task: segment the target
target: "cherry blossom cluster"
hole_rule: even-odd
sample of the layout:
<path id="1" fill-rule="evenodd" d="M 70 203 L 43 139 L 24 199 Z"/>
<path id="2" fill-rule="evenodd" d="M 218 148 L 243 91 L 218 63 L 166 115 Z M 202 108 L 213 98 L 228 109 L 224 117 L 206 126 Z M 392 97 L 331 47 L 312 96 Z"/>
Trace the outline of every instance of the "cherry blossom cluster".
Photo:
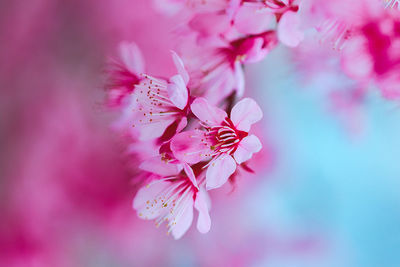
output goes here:
<path id="1" fill-rule="evenodd" d="M 129 131 L 133 139 L 133 151 L 141 155 L 140 168 L 145 185 L 137 192 L 133 205 L 140 218 L 151 220 L 155 218 L 157 226 L 165 222 L 173 236 L 178 240 L 187 230 L 193 221 L 193 208 L 199 212 L 197 224 L 198 230 L 203 233 L 209 231 L 211 223 L 209 214 L 210 202 L 207 191 L 223 186 L 239 167 L 251 171 L 246 163 L 262 146 L 258 138 L 250 132 L 251 126 L 262 118 L 262 111 L 255 101 L 249 98 L 244 98 L 239 101 L 226 113 L 227 107 L 222 109 L 214 105 L 205 97 L 193 95 L 190 79 L 192 78 L 177 53 L 171 52 L 177 73 L 168 79 L 151 76 L 144 73 L 143 59 L 137 46 L 132 43 L 122 43 L 120 47 L 120 62 L 115 62 L 110 81 L 110 104 L 122 108 L 122 116 L 117 126 Z M 226 104 L 233 104 L 231 98 L 225 100 Z"/>
<path id="2" fill-rule="evenodd" d="M 214 86 L 219 88 L 220 100 L 235 89 L 239 96 L 243 93 L 244 86 L 243 71 L 239 66 L 260 61 L 279 43 L 292 48 L 301 45 L 304 40 L 314 38 L 336 50 L 343 72 L 359 83 L 359 87 L 371 87 L 379 89 L 385 98 L 391 99 L 400 98 L 400 90 L 398 85 L 400 81 L 399 69 L 400 51 L 399 46 L 400 0 L 355 0 L 350 3 L 345 0 L 325 1 L 311 0 L 154 0 L 158 9 L 167 14 L 184 17 L 184 22 L 177 30 L 177 36 L 181 39 L 179 47 L 184 61 L 188 66 L 189 71 L 197 74 L 195 79 L 200 90 Z M 200 52 L 202 57 L 197 56 Z"/>
<path id="3" fill-rule="evenodd" d="M 264 59 L 279 43 L 289 47 L 296 47 L 312 33 L 325 43 L 329 43 L 338 51 L 345 72 L 364 84 L 374 82 L 389 98 L 399 95 L 400 73 L 400 19 L 397 11 L 398 1 L 359 0 L 352 3 L 359 13 L 349 11 L 347 1 L 286 0 L 156 0 L 155 6 L 166 14 L 180 16 L 183 22 L 174 32 L 179 44 L 171 54 L 176 70 L 175 75 L 166 79 L 146 72 L 144 60 L 138 47 L 133 43 L 122 43 L 119 50 L 121 59 L 114 62 L 109 81 L 109 104 L 120 109 L 121 116 L 116 124 L 117 128 L 129 133 L 132 143 L 130 148 L 140 162 L 138 174 L 144 185 L 137 193 L 132 204 L 141 219 L 155 220 L 157 226 L 165 223 L 175 239 L 181 238 L 193 222 L 193 210 L 198 211 L 197 228 L 202 234 L 208 232 L 211 226 L 209 191 L 223 186 L 240 168 L 251 171 L 246 162 L 262 148 L 261 142 L 251 131 L 251 126 L 262 119 L 262 110 L 252 98 L 243 98 L 245 87 L 244 66 Z"/>

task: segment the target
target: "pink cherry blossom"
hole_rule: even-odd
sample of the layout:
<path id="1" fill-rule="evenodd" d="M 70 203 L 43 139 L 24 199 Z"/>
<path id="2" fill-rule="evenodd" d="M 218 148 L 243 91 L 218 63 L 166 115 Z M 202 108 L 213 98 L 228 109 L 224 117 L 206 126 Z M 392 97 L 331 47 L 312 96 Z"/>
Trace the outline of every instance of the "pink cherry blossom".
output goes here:
<path id="1" fill-rule="evenodd" d="M 321 25 L 316 27 L 316 28 L 320 34 L 321 38 L 321 43 L 330 43 L 333 48 L 339 50 L 343 49 L 344 45 L 345 45 L 346 41 L 350 39 L 352 34 L 352 27 L 340 21 L 336 20 L 329 19 L 323 21 Z"/>
<path id="2" fill-rule="evenodd" d="M 264 32 L 273 30 L 275 22 L 275 14 L 268 9 L 263 2 L 259 2 L 236 0 L 227 1 L 223 0 L 217 0 L 218 4 L 214 2 L 212 5 L 208 3 L 214 1 L 204 1 L 209 6 L 213 6 L 213 8 L 208 10 L 202 9 L 202 11 L 197 12 L 188 23 L 189 28 L 199 34 L 198 38 L 206 39 L 211 37 L 222 36 L 227 40 L 231 40 L 245 37 L 249 35 L 260 34 Z"/>
<path id="3" fill-rule="evenodd" d="M 292 11 L 286 11 L 282 16 L 278 25 L 278 37 L 281 42 L 286 45 L 290 47 L 296 47 L 304 38 L 304 34 L 300 29 L 300 20 L 297 13 Z"/>
<path id="4" fill-rule="evenodd" d="M 179 134 L 174 137 L 171 142 L 171 148 L 176 158 L 191 165 L 201 161 L 210 161 L 207 165 L 206 180 L 206 185 L 207 189 L 217 188 L 223 185 L 236 170 L 236 165 L 244 162 L 250 159 L 253 153 L 258 152 L 262 147 L 261 143 L 257 137 L 249 134 L 250 129 L 252 124 L 258 121 L 262 118 L 262 112 L 258 105 L 251 98 L 245 98 L 240 101 L 233 107 L 230 117 L 227 116 L 226 112 L 209 104 L 207 100 L 203 98 L 198 98 L 191 104 L 191 110 L 201 122 L 203 130 L 197 130 L 187 131 Z"/>
<path id="5" fill-rule="evenodd" d="M 260 33 L 264 27 L 264 30 L 271 27 L 271 21 L 276 19 L 277 24 L 277 30 L 279 41 L 290 47 L 295 47 L 303 40 L 304 34 L 300 27 L 301 22 L 299 16 L 299 1 L 295 0 L 269 0 L 261 1 L 245 0 L 238 11 L 235 19 L 236 27 L 241 31 L 247 33 Z"/>
<path id="6" fill-rule="evenodd" d="M 253 35 L 243 38 L 238 39 L 231 42 L 236 61 L 243 63 L 254 63 L 263 60 L 268 53 L 275 47 L 277 43 L 277 39 L 275 31 L 266 31 L 259 34 Z"/>
<path id="7" fill-rule="evenodd" d="M 204 179 L 197 180 L 191 168 L 187 164 L 181 165 L 172 164 L 162 161 L 158 158 L 154 158 L 144 162 L 139 166 L 144 170 L 154 174 L 150 175 L 152 180 L 150 183 L 139 190 L 133 202 L 133 207 L 137 212 L 139 217 L 148 220 L 156 219 L 156 227 L 166 221 L 168 229 L 167 233 L 171 233 L 175 239 L 181 238 L 191 225 L 193 218 L 193 207 L 197 210 L 199 214 L 197 224 L 197 229 L 202 233 L 206 233 L 209 231 L 211 224 L 209 213 L 209 199 L 206 191 L 203 189 Z M 183 167 L 184 171 L 181 171 Z"/>
<path id="8" fill-rule="evenodd" d="M 170 139 L 175 133 L 180 131 L 186 126 L 187 122 L 186 116 L 188 111 L 189 95 L 187 87 L 189 80 L 189 75 L 186 70 L 180 57 L 174 52 L 171 53 L 178 73 L 170 78 L 169 81 L 144 74 L 145 79 L 135 86 L 131 101 L 131 105 L 126 111 L 125 116 L 131 124 L 132 128 L 137 128 L 139 132 L 139 140 L 147 140 L 162 137 L 166 140 Z"/>
<path id="9" fill-rule="evenodd" d="M 188 66 L 188 70 L 192 78 L 191 88 L 193 88 L 191 92 L 193 96 L 201 96 L 206 98 L 214 104 L 218 103 L 234 93 L 240 98 L 243 94 L 245 86 L 243 64 L 254 63 L 264 59 L 267 54 L 277 45 L 277 37 L 275 31 L 267 31 L 262 33 L 235 39 L 231 41 L 225 40 L 220 40 L 215 44 L 206 44 L 200 47 L 197 42 L 193 43 L 189 42 L 183 46 L 183 57 Z M 200 58 L 195 56 L 199 53 L 203 54 Z"/>
<path id="10" fill-rule="evenodd" d="M 139 69 L 144 69 L 141 58 L 135 46 L 122 51 L 123 70 L 115 73 L 113 91 L 114 97 L 123 108 L 120 123 L 132 135 L 130 149 L 140 163 L 141 170 L 136 176 L 142 182 L 150 180 L 149 184 L 139 190 L 132 205 L 143 219 L 156 219 L 156 225 L 167 222 L 168 231 L 178 240 L 192 224 L 194 208 L 199 212 L 197 227 L 200 232 L 206 232 L 210 229 L 209 202 L 206 190 L 222 187 L 228 180 L 233 183 L 241 168 L 252 173 L 247 161 L 263 148 L 260 140 L 250 132 L 251 126 L 263 117 L 262 111 L 255 101 L 249 98 L 243 98 L 245 87 L 244 67 L 248 64 L 261 61 L 279 42 L 288 47 L 307 46 L 313 33 L 317 38 L 315 44 L 322 48 L 321 43 L 330 43 L 334 49 L 328 58 L 341 59 L 341 66 L 347 75 L 358 81 L 359 91 L 344 90 L 340 93 L 331 95 L 332 105 L 336 112 L 341 110 L 346 118 L 351 113 L 357 114 L 359 104 L 363 102 L 368 83 L 378 86 L 385 97 L 390 98 L 400 97 L 400 56 L 399 15 L 393 9 L 399 6 L 398 1 L 354 0 L 350 6 L 346 0 L 328 1 L 302 0 L 154 0 L 153 4 L 165 14 L 177 15 L 179 22 L 174 32 L 178 45 L 177 49 L 182 58 L 172 51 L 172 57 L 177 73 L 168 79 L 144 74 L 139 77 Z M 315 77 L 316 65 L 307 64 L 306 68 Z M 308 47 L 311 56 L 317 55 L 312 47 Z"/>
<path id="11" fill-rule="evenodd" d="M 274 14 L 264 7 L 261 2 L 257 3 L 253 2 L 246 2 L 244 1 L 237 10 L 234 20 L 234 26 L 240 33 L 245 34 L 259 34 L 266 31 L 273 29 L 275 18 Z"/>
<path id="12" fill-rule="evenodd" d="M 119 56 L 120 60 L 112 62 L 112 68 L 110 71 L 109 83 L 107 86 L 109 89 L 109 104 L 112 106 L 120 106 L 124 101 L 127 96 L 134 90 L 134 86 L 139 83 L 141 79 L 140 74 L 144 72 L 145 66 L 144 60 L 139 48 L 135 43 L 122 42 L 119 46 Z"/>
<path id="13" fill-rule="evenodd" d="M 372 82 L 380 89 L 384 97 L 389 98 L 398 98 L 400 95 L 400 90 L 398 87 L 400 80 L 400 34 L 398 30 L 400 23 L 400 15 L 392 11 L 383 12 L 377 17 L 366 18 L 361 26 L 357 28 L 353 37 L 347 41 L 346 45 L 343 50 L 342 58 L 342 66 L 346 73 L 351 77 L 363 83 Z"/>

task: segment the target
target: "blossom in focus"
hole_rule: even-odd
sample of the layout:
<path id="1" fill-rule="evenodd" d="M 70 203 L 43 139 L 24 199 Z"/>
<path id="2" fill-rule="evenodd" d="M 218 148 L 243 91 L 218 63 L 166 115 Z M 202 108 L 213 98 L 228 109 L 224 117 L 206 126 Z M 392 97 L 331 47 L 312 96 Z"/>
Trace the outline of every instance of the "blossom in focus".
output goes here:
<path id="1" fill-rule="evenodd" d="M 171 233 L 175 239 L 181 238 L 191 225 L 193 218 L 193 207 L 197 210 L 199 214 L 197 224 L 197 228 L 201 233 L 205 233 L 209 231 L 211 224 L 209 213 L 209 198 L 207 193 L 204 189 L 204 178 L 197 180 L 191 167 L 186 164 L 171 164 L 160 160 L 160 158 L 156 157 L 142 163 L 140 168 L 151 173 L 151 182 L 139 190 L 134 199 L 133 203 L 133 207 L 137 212 L 139 217 L 150 220 L 156 219 L 156 227 L 166 221 L 168 229 L 167 233 Z"/>
<path id="2" fill-rule="evenodd" d="M 206 188 L 211 189 L 221 187 L 235 171 L 237 164 L 241 164 L 251 158 L 254 153 L 259 152 L 262 146 L 258 138 L 254 135 L 249 135 L 251 125 L 262 118 L 262 111 L 253 99 L 245 98 L 238 102 L 232 109 L 230 116 L 229 118 L 225 111 L 213 106 L 204 98 L 196 98 L 190 107 L 194 114 L 201 122 L 202 130 L 195 130 L 183 132 L 175 136 L 171 142 L 171 148 L 176 158 L 186 163 L 193 164 L 203 161 L 208 161 L 206 175 Z"/>
<path id="3" fill-rule="evenodd" d="M 135 86 L 135 90 L 131 96 L 131 105 L 126 109 L 125 116 L 133 128 L 138 130 L 140 140 L 148 140 L 160 137 L 167 140 L 177 132 L 181 131 L 186 125 L 187 121 L 186 117 L 188 110 L 189 93 L 187 87 L 189 80 L 189 76 L 179 56 L 174 52 L 171 53 L 178 73 L 167 80 L 144 74 L 144 78 L 140 83 Z"/>

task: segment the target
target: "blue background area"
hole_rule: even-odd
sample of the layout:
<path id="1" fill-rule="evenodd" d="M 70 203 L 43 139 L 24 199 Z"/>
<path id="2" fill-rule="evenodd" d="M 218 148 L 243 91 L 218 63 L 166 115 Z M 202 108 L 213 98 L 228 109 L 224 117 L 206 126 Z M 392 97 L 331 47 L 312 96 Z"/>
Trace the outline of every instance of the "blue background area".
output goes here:
<path id="1" fill-rule="evenodd" d="M 328 84 L 335 83 L 340 86 L 342 79 L 327 79 L 307 86 L 303 85 L 288 58 L 286 49 L 280 47 L 266 58 L 265 62 L 247 67 L 248 80 L 265 113 L 265 127 L 278 152 L 277 161 L 278 165 L 271 175 L 273 179 L 265 182 L 246 200 L 256 224 L 273 223 L 276 231 L 320 232 L 330 243 L 329 252 L 319 257 L 305 258 L 279 257 L 258 262 L 259 266 L 316 266 L 383 267 L 400 266 L 400 113 L 398 104 L 384 100 L 377 92 L 369 92 L 363 109 L 365 120 L 361 134 L 353 136 L 328 109 L 323 94 Z M 260 202 L 265 203 L 265 208 L 261 209 L 257 206 Z"/>

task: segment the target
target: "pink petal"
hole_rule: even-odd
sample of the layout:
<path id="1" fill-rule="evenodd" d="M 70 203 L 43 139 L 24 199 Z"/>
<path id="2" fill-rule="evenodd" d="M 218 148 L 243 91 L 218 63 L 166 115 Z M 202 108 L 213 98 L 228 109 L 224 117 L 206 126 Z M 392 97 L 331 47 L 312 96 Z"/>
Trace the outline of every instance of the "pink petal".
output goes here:
<path id="1" fill-rule="evenodd" d="M 139 122 L 136 126 L 139 131 L 140 135 L 138 140 L 143 141 L 154 139 L 160 137 L 164 132 L 168 126 L 174 122 L 173 118 L 168 120 L 164 120 L 140 124 Z"/>
<path id="2" fill-rule="evenodd" d="M 187 118 L 185 117 L 180 118 L 178 117 L 174 122 L 167 127 L 163 134 L 157 141 L 160 142 L 166 142 L 171 140 L 176 134 L 180 132 L 186 127 L 187 123 Z"/>
<path id="3" fill-rule="evenodd" d="M 231 19 L 234 18 L 240 6 L 241 6 L 242 0 L 230 0 L 228 4 L 228 5 L 225 10 L 226 11 L 226 15 Z"/>
<path id="4" fill-rule="evenodd" d="M 182 117 L 182 119 L 180 121 L 176 130 L 176 133 L 178 133 L 182 131 L 187 125 L 187 119 L 186 117 Z"/>
<path id="5" fill-rule="evenodd" d="M 140 50 L 136 44 L 132 42 L 133 43 L 126 42 L 122 42 L 119 46 L 119 51 L 121 59 L 128 69 L 130 71 L 133 73 L 138 75 L 144 72 L 145 66 L 144 59 L 142 54 Z"/>
<path id="6" fill-rule="evenodd" d="M 234 25 L 238 31 L 244 34 L 259 34 L 268 30 L 272 28 L 275 19 L 273 13 L 269 13 L 267 9 L 263 9 L 258 6 L 254 5 L 249 5 L 243 4 L 238 10 L 235 19 Z"/>
<path id="7" fill-rule="evenodd" d="M 142 162 L 139 166 L 140 169 L 149 172 L 157 174 L 161 176 L 171 176 L 179 174 L 182 169 L 182 165 L 178 164 L 172 164 L 162 160 L 159 155 L 146 160 Z"/>
<path id="8" fill-rule="evenodd" d="M 126 152 L 130 155 L 136 154 L 137 155 L 142 159 L 148 159 L 160 155 L 158 154 L 159 146 L 153 141 L 155 140 L 148 140 L 150 141 L 134 142 L 133 142 L 129 144 Z"/>
<path id="9" fill-rule="evenodd" d="M 381 77 L 381 79 L 377 80 L 377 85 L 380 90 L 382 93 L 383 97 L 394 100 L 400 98 L 400 85 L 399 87 L 400 81 L 400 65 L 397 69 L 395 68 L 389 73 L 388 73 L 384 76 Z"/>
<path id="10" fill-rule="evenodd" d="M 213 150 L 210 150 L 209 146 L 205 145 L 202 139 L 204 139 L 204 132 L 197 130 L 190 131 L 184 132 L 178 134 L 172 138 L 171 143 L 171 149 L 175 157 L 179 160 L 190 164 L 194 164 L 200 161 L 208 158 L 207 154 L 211 154 Z"/>
<path id="11" fill-rule="evenodd" d="M 238 84 L 244 84 L 239 81 L 241 76 L 243 79 L 243 71 L 241 67 L 239 68 L 235 67 L 242 65 L 238 62 L 233 70 L 230 64 L 223 64 L 208 75 L 211 78 L 204 83 L 204 87 L 206 88 L 205 97 L 211 104 L 216 104 L 221 102 L 225 98 L 229 96 L 232 92 L 238 88 Z M 240 88 L 236 91 L 240 91 Z"/>
<path id="12" fill-rule="evenodd" d="M 189 228 L 192 222 L 193 218 L 193 197 L 189 197 L 188 199 L 184 201 L 184 202 L 180 204 L 183 205 L 182 210 L 177 216 L 175 219 L 176 223 L 173 227 L 172 230 L 172 234 L 174 238 L 176 240 L 181 238 Z"/>
<path id="13" fill-rule="evenodd" d="M 245 81 L 244 74 L 242 66 L 240 62 L 235 62 L 235 66 L 234 73 L 236 88 L 237 97 L 242 97 L 244 92 L 245 85 Z"/>
<path id="14" fill-rule="evenodd" d="M 341 63 L 343 68 L 347 75 L 348 75 L 352 78 L 359 79 L 368 79 L 373 71 L 374 64 L 373 59 L 367 48 L 363 39 L 355 37 L 350 40 L 352 41 L 347 42 L 345 47 L 342 52 Z"/>
<path id="15" fill-rule="evenodd" d="M 198 187 L 198 186 L 196 178 L 192 169 L 186 162 L 185 164 L 184 162 L 183 167 L 187 176 L 192 183 L 197 189 Z"/>
<path id="16" fill-rule="evenodd" d="M 151 184 L 147 186 L 142 187 L 137 193 L 133 201 L 133 207 L 137 212 L 138 216 L 144 219 L 148 219 L 149 220 L 154 219 L 161 215 L 161 213 L 167 211 L 161 207 L 161 201 L 159 205 L 152 204 L 154 206 L 148 205 L 147 201 L 151 202 L 162 192 L 166 190 L 170 183 L 161 181 L 157 182 Z"/>
<path id="17" fill-rule="evenodd" d="M 282 16 L 279 22 L 277 29 L 278 35 L 278 39 L 284 44 L 290 47 L 296 47 L 304 38 L 304 34 L 303 32 L 299 30 L 300 20 L 297 13 L 292 11 L 286 11 Z"/>
<path id="18" fill-rule="evenodd" d="M 207 190 L 214 189 L 219 187 L 226 183 L 226 182 L 231 175 L 235 172 L 236 168 L 236 163 L 234 159 L 229 155 L 224 154 L 213 160 L 211 164 L 208 167 L 206 174 L 206 186 Z"/>
<path id="19" fill-rule="evenodd" d="M 186 87 L 185 83 L 181 75 L 176 75 L 170 78 L 170 82 L 167 87 L 168 94 L 169 98 L 173 104 L 177 107 L 182 110 L 186 107 L 188 100 L 188 91 Z"/>
<path id="20" fill-rule="evenodd" d="M 238 146 L 238 147 L 233 156 L 238 164 L 240 164 L 248 160 L 252 157 L 253 153 L 259 152 L 261 150 L 262 146 L 262 145 L 259 139 L 254 135 L 250 135 L 242 139 Z"/>
<path id="21" fill-rule="evenodd" d="M 212 36 L 225 33 L 229 29 L 230 25 L 230 18 L 224 14 L 222 14 L 215 12 L 210 13 L 200 13 L 193 17 L 193 19 L 189 22 L 189 26 L 194 30 L 198 32 L 205 37 Z"/>
<path id="22" fill-rule="evenodd" d="M 191 109 L 195 116 L 201 120 L 202 121 L 210 125 L 219 125 L 224 121 L 227 116 L 226 112 L 220 109 L 209 104 L 209 103 L 205 98 L 199 97 L 201 98 L 196 98 L 191 105 Z"/>
<path id="23" fill-rule="evenodd" d="M 202 189 L 197 193 L 194 205 L 194 206 L 197 210 L 199 213 L 197 224 L 197 228 L 200 233 L 206 233 L 210 230 L 211 224 L 211 219 L 209 215 L 208 200 L 207 192 Z"/>
<path id="24" fill-rule="evenodd" d="M 269 51 L 269 50 L 264 47 L 264 42 L 265 42 L 264 38 L 260 37 L 256 37 L 258 38 L 248 38 L 244 41 L 240 47 L 239 53 L 246 56 L 242 62 L 245 63 L 253 63 L 257 62 L 261 60 L 266 56 Z"/>
<path id="25" fill-rule="evenodd" d="M 262 119 L 263 114 L 260 108 L 256 102 L 252 99 L 248 98 L 244 98 L 236 104 L 233 108 L 231 112 L 231 119 L 236 128 L 239 130 L 247 132 L 249 131 L 252 124 Z"/>
<path id="26" fill-rule="evenodd" d="M 179 75 L 183 78 L 184 84 L 187 85 L 189 81 L 189 75 L 187 71 L 184 66 L 184 64 L 182 60 L 176 52 L 172 51 L 171 50 L 173 61 L 174 63 Z"/>

